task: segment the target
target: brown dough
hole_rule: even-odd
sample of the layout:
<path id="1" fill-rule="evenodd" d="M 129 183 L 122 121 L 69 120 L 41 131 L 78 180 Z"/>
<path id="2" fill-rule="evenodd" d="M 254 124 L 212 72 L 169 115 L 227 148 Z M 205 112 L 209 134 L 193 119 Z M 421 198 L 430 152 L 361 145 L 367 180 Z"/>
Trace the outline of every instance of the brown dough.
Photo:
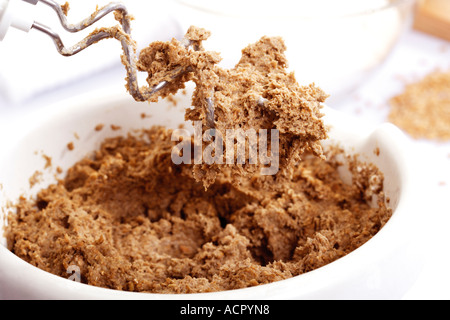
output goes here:
<path id="1" fill-rule="evenodd" d="M 159 97 L 166 97 L 185 87 L 186 81 L 195 81 L 196 87 L 192 100 L 193 108 L 186 109 L 186 120 L 203 122 L 203 132 L 211 127 L 207 122 L 208 106 L 207 99 L 212 99 L 214 107 L 215 128 L 223 134 L 230 129 L 254 130 L 267 129 L 277 129 L 279 133 L 279 174 L 267 178 L 270 185 L 277 179 L 291 179 L 292 167 L 301 157 L 307 151 L 324 158 L 320 141 L 327 138 L 327 130 L 322 120 L 321 107 L 327 96 L 322 90 L 314 85 L 300 86 L 296 81 L 293 73 L 288 73 L 286 69 L 288 64 L 284 53 L 286 49 L 283 39 L 276 37 L 266 37 L 242 50 L 242 58 L 235 68 L 228 70 L 219 67 L 220 57 L 216 52 L 204 51 L 202 42 L 211 35 L 207 30 L 191 26 L 183 40 L 190 41 L 192 48 L 188 48 L 181 42 L 175 39 L 169 42 L 155 42 L 141 52 L 138 64 L 138 70 L 148 72 L 147 82 L 151 88 L 166 80 L 168 85 L 152 97 L 150 101 L 157 101 Z M 214 182 L 218 174 L 227 166 L 222 164 L 202 164 L 193 166 L 194 177 L 208 187 Z M 250 165 L 248 160 L 244 165 L 236 161 L 228 166 L 236 183 L 245 175 L 253 175 L 264 166 L 259 162 L 259 166 Z"/>

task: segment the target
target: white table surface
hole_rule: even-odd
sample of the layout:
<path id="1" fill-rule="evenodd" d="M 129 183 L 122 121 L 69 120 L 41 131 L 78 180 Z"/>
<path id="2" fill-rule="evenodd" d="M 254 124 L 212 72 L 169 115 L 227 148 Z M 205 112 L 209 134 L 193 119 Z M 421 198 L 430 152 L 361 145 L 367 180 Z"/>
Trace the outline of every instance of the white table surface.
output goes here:
<path id="1" fill-rule="evenodd" d="M 388 60 L 375 76 L 358 90 L 349 96 L 347 100 L 337 103 L 331 107 L 360 117 L 362 121 L 366 121 L 377 124 L 386 121 L 386 116 L 389 110 L 388 99 L 396 94 L 400 93 L 406 81 L 414 81 L 431 71 L 437 69 L 450 70 L 450 43 L 415 31 L 410 31 L 404 37 Z M 447 228 L 450 224 L 450 209 L 448 197 L 450 193 L 450 143 L 436 143 L 425 141 L 413 141 L 418 150 L 425 154 L 433 154 L 426 159 L 433 161 L 432 166 L 425 162 L 422 170 L 429 170 L 429 175 L 433 182 L 434 193 L 437 199 L 430 208 L 430 212 L 424 212 L 424 219 L 433 219 L 435 228 L 423 232 L 417 235 L 431 242 L 429 248 L 432 259 L 428 259 L 422 273 L 415 286 L 406 294 L 405 299 L 450 299 L 450 256 L 448 232 Z M 13 121 L 20 125 L 20 116 L 30 110 L 35 110 L 52 103 L 102 87 L 117 87 L 117 90 L 124 90 L 124 80 L 125 72 L 121 64 L 117 65 L 75 83 L 68 84 L 55 90 L 42 93 L 26 101 L 16 104 L 8 102 L 5 98 L 0 96 L 0 126 Z M 431 201 L 426 198 L 422 201 Z"/>

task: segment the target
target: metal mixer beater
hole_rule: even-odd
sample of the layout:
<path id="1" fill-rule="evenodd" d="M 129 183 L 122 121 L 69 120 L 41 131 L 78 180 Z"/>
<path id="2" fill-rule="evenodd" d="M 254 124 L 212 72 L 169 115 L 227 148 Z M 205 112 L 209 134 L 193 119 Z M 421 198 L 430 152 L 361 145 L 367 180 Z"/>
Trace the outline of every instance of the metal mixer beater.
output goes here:
<path id="1" fill-rule="evenodd" d="M 33 29 L 41 32 L 49 36 L 53 41 L 59 53 L 64 56 L 72 56 L 82 51 L 92 45 L 104 39 L 114 38 L 120 41 L 123 49 L 123 63 L 126 68 L 127 74 L 126 78 L 129 92 L 136 101 L 148 101 L 151 96 L 166 86 L 169 82 L 163 81 L 151 89 L 147 86 L 139 87 L 137 79 L 137 68 L 136 47 L 131 37 L 130 18 L 128 11 L 123 3 L 114 2 L 98 9 L 87 18 L 76 24 L 72 24 L 68 23 L 67 18 L 60 4 L 52 0 L 0 0 L 0 41 L 3 40 L 10 27 L 26 32 L 28 32 Z M 46 5 L 56 12 L 60 22 L 64 29 L 69 32 L 74 33 L 84 30 L 98 21 L 107 15 L 114 12 L 118 13 L 118 19 L 121 25 L 121 29 L 107 28 L 103 28 L 95 31 L 76 44 L 70 47 L 65 46 L 59 35 L 53 30 L 47 26 L 24 16 L 17 12 L 13 5 L 15 1 L 23 1 L 33 5 L 40 3 Z M 212 98 L 207 98 L 207 124 L 210 128 L 214 128 L 214 110 Z M 179 70 L 170 74 L 173 80 L 189 70 Z M 192 43 L 184 38 L 182 42 L 188 49 Z"/>

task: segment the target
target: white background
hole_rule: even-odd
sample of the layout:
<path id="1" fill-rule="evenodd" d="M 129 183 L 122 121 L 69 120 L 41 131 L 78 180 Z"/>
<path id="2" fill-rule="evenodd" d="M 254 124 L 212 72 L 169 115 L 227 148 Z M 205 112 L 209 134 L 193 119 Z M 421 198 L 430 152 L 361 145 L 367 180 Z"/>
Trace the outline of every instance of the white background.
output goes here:
<path id="1" fill-rule="evenodd" d="M 4 67 L 0 68 L 0 117 L 0 125 L 13 122 L 20 126 L 20 118 L 22 114 L 82 93 L 104 87 L 113 87 L 123 91 L 125 72 L 119 60 L 120 48 L 117 44 L 104 42 L 77 58 L 63 58 L 59 57 L 51 41 L 44 36 L 33 31 L 27 34 L 12 31 L 0 46 L 0 58 Z M 343 112 L 357 116 L 360 120 L 376 124 L 384 122 L 389 111 L 389 99 L 403 90 L 405 83 L 415 81 L 434 70 L 450 70 L 450 43 L 445 41 L 410 29 L 405 35 L 380 70 L 347 97 L 346 101 L 340 101 L 330 106 Z M 422 212 L 423 219 L 431 220 L 430 227 L 425 230 L 419 230 L 416 235 L 428 243 L 429 256 L 422 274 L 416 284 L 404 298 L 409 299 L 450 299 L 450 254 L 449 245 L 450 207 L 449 203 L 450 187 L 450 143 L 441 143 L 412 140 L 418 152 L 423 158 L 423 171 L 431 178 L 433 198 L 425 197 L 423 201 L 430 204 L 428 212 Z M 157 15 L 152 20 L 140 18 L 140 10 L 133 11 L 136 17 L 133 33 L 141 47 L 154 39 L 165 40 L 173 36 L 179 37 L 179 31 L 167 15 L 167 9 L 158 1 L 145 1 Z M 39 8 L 44 23 L 56 25 L 57 20 L 45 8 Z M 124 1 L 132 8 L 136 8 L 138 4 L 137 0 Z M 80 7 L 74 5 L 71 14 L 77 14 L 77 9 L 85 13 Z M 73 36 L 69 37 L 62 33 L 68 42 L 78 38 Z M 89 0 L 88 12 L 95 9 Z M 66 73 L 60 70 L 67 69 Z"/>

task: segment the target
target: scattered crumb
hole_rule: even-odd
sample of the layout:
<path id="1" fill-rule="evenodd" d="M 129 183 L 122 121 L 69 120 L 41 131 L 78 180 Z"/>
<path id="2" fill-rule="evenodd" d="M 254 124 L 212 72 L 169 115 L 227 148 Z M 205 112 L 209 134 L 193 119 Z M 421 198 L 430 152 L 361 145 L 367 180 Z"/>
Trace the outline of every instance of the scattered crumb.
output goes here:
<path id="1" fill-rule="evenodd" d="M 33 175 L 29 178 L 29 184 L 30 188 L 33 188 L 34 186 L 42 181 L 42 172 L 40 171 L 35 171 Z"/>
<path id="2" fill-rule="evenodd" d="M 110 128 L 114 131 L 117 131 L 121 129 L 123 127 L 116 125 L 112 124 L 111 126 L 110 124 Z"/>
<path id="3" fill-rule="evenodd" d="M 44 154 L 42 156 L 46 161 L 46 163 L 44 169 L 50 168 L 52 165 L 52 158 Z"/>
<path id="4" fill-rule="evenodd" d="M 380 150 L 379 147 L 376 147 L 374 150 L 374 154 L 377 156 L 381 155 L 380 154 Z"/>
<path id="5" fill-rule="evenodd" d="M 152 115 L 144 113 L 141 113 L 140 117 L 142 118 L 140 119 L 151 118 L 152 116 Z"/>
<path id="6" fill-rule="evenodd" d="M 178 101 L 174 96 L 170 95 L 171 96 L 167 96 L 166 99 L 173 107 L 176 107 L 178 103 Z"/>
<path id="7" fill-rule="evenodd" d="M 95 131 L 100 131 L 104 128 L 104 124 L 99 124 L 95 127 Z"/>
<path id="8" fill-rule="evenodd" d="M 75 147 L 74 148 L 74 143 L 73 142 L 69 142 L 67 145 L 67 148 L 71 151 L 73 151 Z"/>
<path id="9" fill-rule="evenodd" d="M 68 2 L 67 2 L 63 5 L 61 5 L 61 9 L 62 9 L 64 15 L 67 16 L 70 9 L 70 6 Z"/>

